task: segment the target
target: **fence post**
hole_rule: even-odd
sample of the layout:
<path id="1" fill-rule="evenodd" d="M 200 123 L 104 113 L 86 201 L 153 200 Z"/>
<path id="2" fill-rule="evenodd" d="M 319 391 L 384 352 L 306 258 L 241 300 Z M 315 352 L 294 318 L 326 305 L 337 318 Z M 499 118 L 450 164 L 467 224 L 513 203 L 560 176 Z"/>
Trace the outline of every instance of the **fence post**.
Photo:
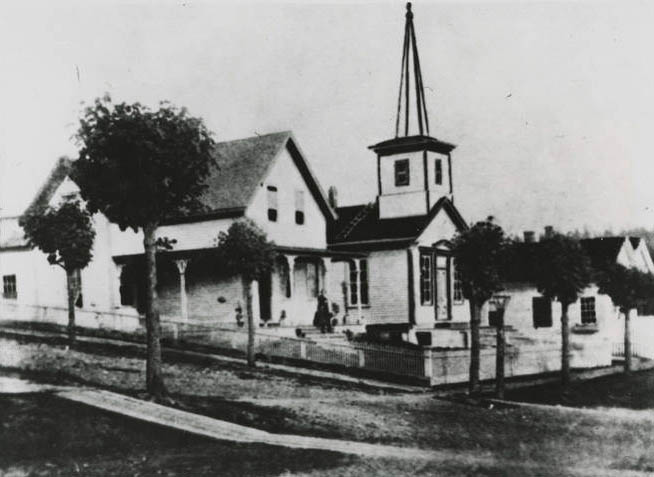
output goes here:
<path id="1" fill-rule="evenodd" d="M 357 349 L 358 365 L 359 368 L 363 368 L 365 365 L 365 354 L 363 350 L 361 349 Z"/>
<path id="2" fill-rule="evenodd" d="M 433 361 L 432 357 L 433 357 L 432 349 L 423 349 L 424 367 L 424 374 L 426 378 L 429 378 L 431 385 L 431 380 L 433 376 Z"/>
<path id="3" fill-rule="evenodd" d="M 305 341 L 301 341 L 300 344 L 300 358 L 302 359 L 306 359 L 307 354 L 306 351 L 306 343 Z"/>

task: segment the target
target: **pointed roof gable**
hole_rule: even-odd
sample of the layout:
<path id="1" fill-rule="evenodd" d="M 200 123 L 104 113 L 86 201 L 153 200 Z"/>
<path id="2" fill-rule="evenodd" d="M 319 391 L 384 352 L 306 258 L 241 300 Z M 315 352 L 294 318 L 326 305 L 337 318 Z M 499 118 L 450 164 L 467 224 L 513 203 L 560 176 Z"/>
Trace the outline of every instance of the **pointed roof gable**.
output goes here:
<path id="1" fill-rule="evenodd" d="M 69 175 L 72 168 L 72 164 L 71 160 L 65 157 L 60 157 L 57 162 L 48 175 L 44 183 L 38 191 L 35 197 L 24 212 L 24 214 L 37 212 L 45 210 L 59 187 L 66 179 Z"/>
<path id="2" fill-rule="evenodd" d="M 601 237 L 599 238 L 583 239 L 579 242 L 590 259 L 593 266 L 596 267 L 600 267 L 604 264 L 609 263 L 616 263 L 620 252 L 627 239 L 624 237 Z"/>
<path id="3" fill-rule="evenodd" d="M 205 182 L 207 187 L 199 199 L 205 210 L 204 215 L 231 210 L 239 210 L 244 211 L 259 184 L 290 137 L 290 133 L 282 132 L 217 143 L 213 152 L 217 164 L 212 167 Z"/>
<path id="4" fill-rule="evenodd" d="M 214 154 L 217 164 L 211 170 L 206 180 L 207 187 L 199 199 L 204 207 L 204 212 L 191 217 L 187 216 L 169 220 L 174 223 L 180 219 L 186 220 L 215 215 L 241 215 L 250 203 L 260 183 L 264 180 L 281 151 L 286 148 L 293 159 L 308 187 L 321 210 L 329 220 L 334 220 L 335 214 L 328 203 L 325 195 L 305 158 L 301 152 L 291 131 L 286 131 L 219 143 L 215 145 Z"/>
<path id="5" fill-rule="evenodd" d="M 331 225 L 328 240 L 329 246 L 341 249 L 352 248 L 384 248 L 391 244 L 398 247 L 405 246 L 415 241 L 419 237 L 441 210 L 445 211 L 455 225 L 460 230 L 464 230 L 468 227 L 465 221 L 452 202 L 446 197 L 442 197 L 432 208 L 428 214 L 416 216 L 380 219 L 378 203 L 338 208 L 338 220 Z"/>

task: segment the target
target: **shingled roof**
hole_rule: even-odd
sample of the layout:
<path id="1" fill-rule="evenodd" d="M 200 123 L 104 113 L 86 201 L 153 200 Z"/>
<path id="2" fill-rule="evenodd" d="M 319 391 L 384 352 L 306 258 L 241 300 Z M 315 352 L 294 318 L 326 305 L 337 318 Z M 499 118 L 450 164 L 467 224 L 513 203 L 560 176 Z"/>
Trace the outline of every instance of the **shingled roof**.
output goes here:
<path id="1" fill-rule="evenodd" d="M 291 132 L 282 132 L 217 143 L 213 152 L 218 166 L 213 166 L 206 180 L 207 187 L 199 199 L 209 213 L 234 209 L 245 209 L 261 181 L 271 166 L 274 160 L 291 137 Z"/>
<path id="2" fill-rule="evenodd" d="M 264 179 L 280 152 L 286 147 L 321 210 L 329 220 L 335 219 L 336 215 L 327 202 L 326 197 L 310 167 L 300 150 L 290 131 L 286 131 L 220 143 L 216 144 L 214 151 L 217 166 L 213 167 L 206 181 L 207 187 L 199 199 L 205 210 L 202 215 L 242 213 L 249 204 L 259 185 Z M 191 217 L 185 217 L 186 221 Z"/>
<path id="3" fill-rule="evenodd" d="M 503 265 L 504 269 L 503 273 L 509 282 L 533 282 L 535 279 L 535 269 L 537 264 L 539 249 L 541 246 L 542 242 L 528 242 L 524 243 L 516 243 L 506 261 Z M 626 239 L 625 237 L 602 237 L 598 238 L 584 239 L 580 240 L 580 245 L 590 260 L 592 267 L 596 270 L 601 270 L 605 265 L 617 263 L 618 255 Z"/>
<path id="4" fill-rule="evenodd" d="M 410 243 L 419 237 L 439 211 L 444 210 L 458 227 L 463 229 L 467 228 L 467 224 L 449 199 L 442 197 L 432 208 L 428 214 L 416 216 L 383 219 L 379 219 L 379 207 L 377 202 L 368 204 L 337 208 L 338 218 L 330 227 L 328 240 L 331 248 L 346 249 L 353 248 L 383 248 L 385 243 L 392 243 L 397 246 L 402 246 Z"/>
<path id="5" fill-rule="evenodd" d="M 625 237 L 601 237 L 599 238 L 583 239 L 579 242 L 590 259 L 592 266 L 598 268 L 608 263 L 616 263 L 618 255 L 625 241 Z"/>
<path id="6" fill-rule="evenodd" d="M 263 180 L 281 151 L 286 147 L 307 184 L 309 189 L 323 212 L 332 221 L 335 217 L 335 213 L 328 205 L 325 195 L 295 141 L 291 132 L 288 131 L 217 143 L 213 152 L 217 164 L 212 167 L 206 181 L 207 187 L 200 197 L 202 213 L 171 217 L 166 223 L 176 223 L 200 220 L 212 217 L 237 216 L 243 214 L 259 185 Z M 25 213 L 45 208 L 60 185 L 70 173 L 72 162 L 66 158 L 60 158 Z"/>

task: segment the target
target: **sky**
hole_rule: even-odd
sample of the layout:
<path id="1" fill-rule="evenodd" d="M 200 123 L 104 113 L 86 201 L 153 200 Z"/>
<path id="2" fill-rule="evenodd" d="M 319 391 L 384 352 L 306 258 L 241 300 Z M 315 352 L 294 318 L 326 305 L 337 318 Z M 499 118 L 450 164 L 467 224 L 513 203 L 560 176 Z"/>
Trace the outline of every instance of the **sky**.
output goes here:
<path id="1" fill-rule="evenodd" d="M 21 213 L 59 156 L 76 154 L 75 133 L 82 107 L 108 92 L 115 101 L 138 101 L 153 106 L 166 99 L 202 118 L 220 141 L 291 129 L 325 190 L 333 184 L 338 188 L 340 206 L 371 201 L 376 193 L 376 160 L 367 146 L 393 137 L 399 84 L 405 8 L 403 2 L 304 2 L 94 1 L 65 1 L 53 2 L 3 2 L 0 6 L 0 206 L 4 215 Z M 469 223 L 493 215 L 510 234 L 552 225 L 561 230 L 617 231 L 632 226 L 654 227 L 654 167 L 649 146 L 654 132 L 654 64 L 651 53 L 654 37 L 654 2 L 414 1 L 412 5 L 432 136 L 457 145 L 453 153 L 455 203 Z"/>

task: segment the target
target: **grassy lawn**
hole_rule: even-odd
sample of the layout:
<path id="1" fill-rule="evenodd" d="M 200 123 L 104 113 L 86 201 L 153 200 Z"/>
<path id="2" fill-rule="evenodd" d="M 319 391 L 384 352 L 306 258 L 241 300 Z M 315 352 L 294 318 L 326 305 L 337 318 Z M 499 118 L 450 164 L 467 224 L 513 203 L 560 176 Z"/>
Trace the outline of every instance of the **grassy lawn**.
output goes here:
<path id="1" fill-rule="evenodd" d="M 641 410 L 646 409 L 654 409 L 654 370 L 646 370 L 631 373 L 631 375 L 617 374 L 584 381 L 573 382 L 568 392 L 564 394 L 558 383 L 550 383 L 542 385 L 507 391 L 506 396 L 508 400 L 549 404 L 558 404 L 581 407 L 617 407 Z"/>
<path id="2" fill-rule="evenodd" d="M 586 475 L 616 475 L 625 470 L 654 472 L 654 420 L 648 418 L 638 422 L 614 416 L 560 413 L 556 411 L 509 407 L 488 409 L 435 399 L 430 393 L 401 393 L 375 390 L 368 387 L 296 376 L 265 369 L 251 369 L 236 363 L 167 363 L 164 368 L 165 378 L 173 397 L 184 409 L 274 432 L 300 434 L 432 449 L 451 453 L 453 461 L 435 463 L 374 460 L 364 460 L 341 456 L 325 465 L 316 460 L 316 467 L 289 469 L 289 475 L 327 476 L 352 475 L 579 475 L 580 469 L 591 467 L 597 469 Z M 0 366 L 5 374 L 13 373 L 39 380 L 67 384 L 85 383 L 132 395 L 141 392 L 144 380 L 144 362 L 140 356 L 118 356 L 106 348 L 97 354 L 50 345 L 0 339 Z"/>
<path id="3" fill-rule="evenodd" d="M 477 463 L 461 454 L 452 454 L 452 459 L 438 462 L 422 461 L 417 462 L 389 459 L 365 459 L 322 451 L 297 450 L 261 445 L 217 442 L 126 418 L 60 399 L 50 394 L 24 394 L 20 395 L 0 395 L 0 450 L 0 475 L 23 476 L 105 476 L 114 475 L 153 476 L 308 476 L 315 477 L 392 475 L 397 476 L 492 476 L 509 475 L 532 476 L 558 476 L 575 475 L 556 465 L 525 465 L 519 462 L 498 462 Z M 614 475 L 610 469 L 606 475 Z"/>
<path id="4" fill-rule="evenodd" d="M 121 475 L 205 475 L 238 476 L 249 475 L 272 476 L 288 473 L 328 469 L 338 465 L 347 465 L 350 458 L 338 454 L 315 451 L 302 451 L 259 445 L 250 445 L 216 442 L 110 414 L 63 400 L 48 394 L 27 394 L 11 396 L 0 396 L 0 418 L 2 425 L 0 432 L 0 475 L 94 475 L 98 476 Z"/>

